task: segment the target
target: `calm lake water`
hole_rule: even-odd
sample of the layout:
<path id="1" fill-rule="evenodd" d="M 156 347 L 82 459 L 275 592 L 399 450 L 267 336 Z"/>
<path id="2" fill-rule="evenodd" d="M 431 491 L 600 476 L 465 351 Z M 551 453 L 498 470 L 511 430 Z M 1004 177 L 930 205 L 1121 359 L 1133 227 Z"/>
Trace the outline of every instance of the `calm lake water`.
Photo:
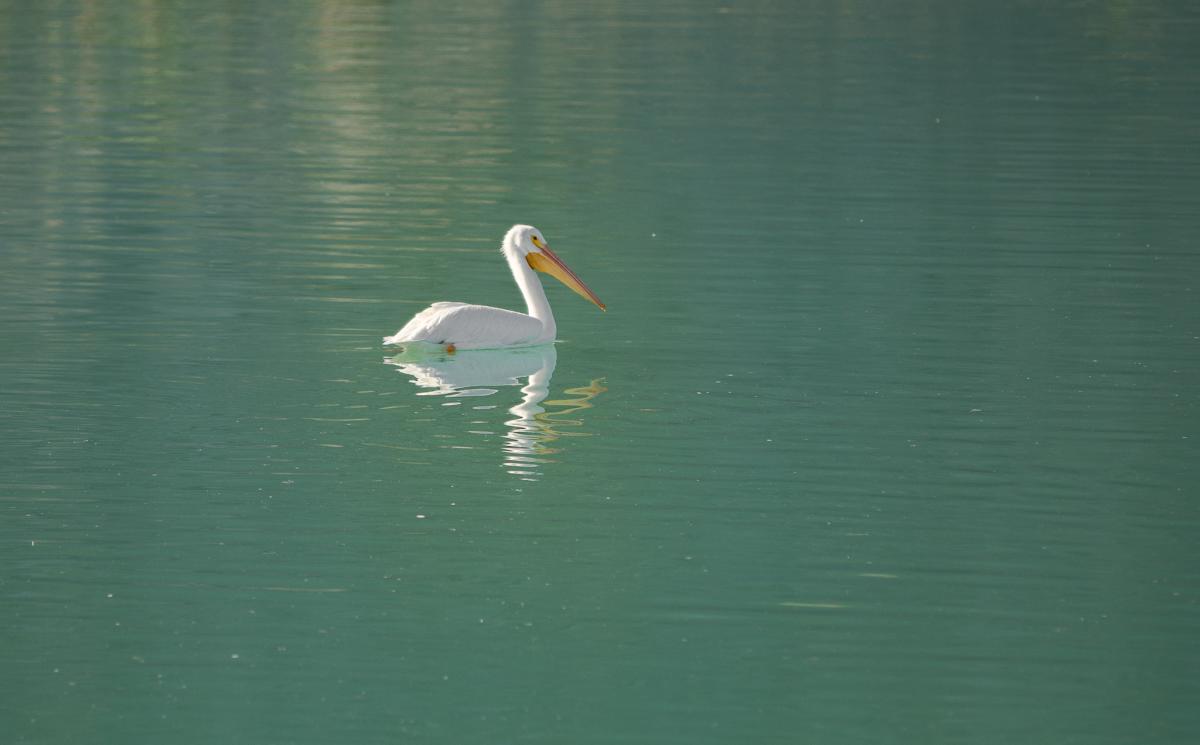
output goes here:
<path id="1" fill-rule="evenodd" d="M 1200 296 L 1200 13 L 1194 3 L 570 2 L 0 3 L 0 693 L 0 730 L 10 743 L 1184 743 L 1197 737 L 1200 691 Z M 392 360 L 378 342 L 432 300 L 461 300 L 521 308 L 497 247 L 513 222 L 531 222 L 609 306 L 605 314 L 550 280 L 561 340 L 554 348 Z"/>

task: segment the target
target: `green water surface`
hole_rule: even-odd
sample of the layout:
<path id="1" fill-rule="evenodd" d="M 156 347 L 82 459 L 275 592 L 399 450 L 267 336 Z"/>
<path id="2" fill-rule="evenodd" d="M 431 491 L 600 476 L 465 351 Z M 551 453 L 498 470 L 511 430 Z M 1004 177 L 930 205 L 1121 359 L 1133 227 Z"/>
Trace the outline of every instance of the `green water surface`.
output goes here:
<path id="1" fill-rule="evenodd" d="M 0 2 L 0 743 L 998 743 L 1190 743 L 1200 738 L 1200 452 L 1200 12 L 1189 2 L 318 2 Z M 561 340 L 552 348 L 394 360 L 378 342 L 431 301 L 458 300 L 522 308 L 497 247 L 513 222 L 533 223 L 610 308 L 605 314 L 549 279 Z"/>

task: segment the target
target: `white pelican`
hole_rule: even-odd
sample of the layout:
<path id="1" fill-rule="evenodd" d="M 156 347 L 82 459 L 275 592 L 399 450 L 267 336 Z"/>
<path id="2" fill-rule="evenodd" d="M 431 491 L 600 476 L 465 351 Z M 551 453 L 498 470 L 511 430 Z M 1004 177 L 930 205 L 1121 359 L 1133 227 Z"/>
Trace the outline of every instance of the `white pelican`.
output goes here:
<path id="1" fill-rule="evenodd" d="M 420 342 L 444 347 L 449 352 L 464 349 L 484 349 L 535 345 L 555 341 L 556 323 L 544 290 L 534 270 L 549 274 L 604 311 L 606 307 L 590 289 L 552 252 L 539 229 L 526 225 L 514 225 L 506 234 L 502 244 L 502 252 L 527 305 L 528 314 L 493 307 L 453 302 L 437 302 L 414 316 L 395 334 L 383 339 L 384 345 L 406 345 Z"/>

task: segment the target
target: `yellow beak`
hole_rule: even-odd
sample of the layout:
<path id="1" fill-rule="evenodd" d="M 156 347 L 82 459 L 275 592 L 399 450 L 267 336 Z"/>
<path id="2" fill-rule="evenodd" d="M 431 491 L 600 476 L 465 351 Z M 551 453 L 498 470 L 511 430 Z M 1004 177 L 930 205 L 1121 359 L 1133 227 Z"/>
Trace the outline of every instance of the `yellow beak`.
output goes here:
<path id="1" fill-rule="evenodd" d="M 593 303 L 603 311 L 607 308 L 599 299 L 550 249 L 545 243 L 535 240 L 535 245 L 540 249 L 541 253 L 530 253 L 526 255 L 526 261 L 532 269 L 551 275 L 578 294 Z"/>

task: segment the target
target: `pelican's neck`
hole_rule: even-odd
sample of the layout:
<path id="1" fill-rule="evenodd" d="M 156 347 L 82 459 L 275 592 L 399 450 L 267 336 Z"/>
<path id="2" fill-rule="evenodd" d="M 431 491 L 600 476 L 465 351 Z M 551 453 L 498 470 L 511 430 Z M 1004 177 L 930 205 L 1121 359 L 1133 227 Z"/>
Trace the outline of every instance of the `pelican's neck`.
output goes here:
<path id="1" fill-rule="evenodd" d="M 552 341 L 556 335 L 556 323 L 549 303 L 540 280 L 515 245 L 514 239 L 511 235 L 506 237 L 503 248 L 504 254 L 517 284 L 526 303 L 528 315 L 541 321 L 545 329 L 544 336 Z"/>

